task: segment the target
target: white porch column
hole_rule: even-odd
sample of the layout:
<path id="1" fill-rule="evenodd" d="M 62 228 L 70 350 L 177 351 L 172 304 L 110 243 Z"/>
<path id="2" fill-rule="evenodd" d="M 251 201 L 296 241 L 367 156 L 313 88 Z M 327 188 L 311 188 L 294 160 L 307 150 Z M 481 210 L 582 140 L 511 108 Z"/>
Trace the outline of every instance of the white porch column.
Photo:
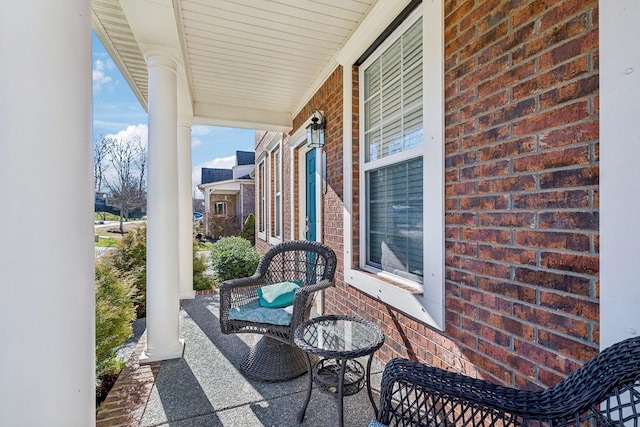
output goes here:
<path id="1" fill-rule="evenodd" d="M 212 214 L 210 207 L 211 202 L 210 201 L 211 189 L 207 188 L 204 193 L 204 229 L 205 235 L 211 236 L 211 233 L 209 229 L 209 225 Z"/>
<path id="2" fill-rule="evenodd" d="M 177 150 L 177 100 L 176 61 L 164 52 L 153 51 L 146 54 L 149 78 L 148 183 L 147 208 L 147 346 L 141 357 L 141 362 L 147 362 L 182 357 L 184 343 L 179 339 L 179 262 L 178 239 L 178 173 Z"/>
<path id="3" fill-rule="evenodd" d="M 89 0 L 72 0 L 61 2 L 46 0 L 26 0 L 19 2 L 0 2 L 0 162 L 0 343 L 0 426 L 95 426 L 94 284 L 92 138 L 91 131 L 91 13 Z"/>
<path id="4" fill-rule="evenodd" d="M 196 296 L 193 287 L 193 228 L 192 205 L 191 154 L 191 122 L 184 120 L 180 120 L 178 124 L 178 164 L 179 202 L 178 206 L 179 212 L 179 245 L 180 299 L 192 299 Z"/>
<path id="5" fill-rule="evenodd" d="M 635 0 L 618 0 L 611 2 L 600 2 L 600 177 L 600 348 L 603 349 L 621 340 L 640 335 L 640 289 L 638 285 L 637 254 L 637 243 L 640 238 L 640 229 L 633 225 L 635 216 L 640 208 L 640 183 L 638 179 L 638 159 L 640 155 L 640 136 L 637 125 L 640 96 L 640 32 L 636 26 L 640 15 L 640 4 Z"/>

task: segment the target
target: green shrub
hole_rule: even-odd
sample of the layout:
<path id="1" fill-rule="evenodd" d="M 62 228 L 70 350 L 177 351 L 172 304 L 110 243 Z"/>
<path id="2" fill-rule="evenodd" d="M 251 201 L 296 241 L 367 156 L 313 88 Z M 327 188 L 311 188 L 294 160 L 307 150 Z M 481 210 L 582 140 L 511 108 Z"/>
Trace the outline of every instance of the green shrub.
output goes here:
<path id="1" fill-rule="evenodd" d="M 245 220 L 243 226 L 240 236 L 251 242 L 252 245 L 255 245 L 255 217 L 253 214 L 249 214 Z"/>
<path id="2" fill-rule="evenodd" d="M 234 278 L 248 277 L 254 273 L 257 267 L 259 260 L 259 256 L 254 248 L 249 241 L 240 237 L 224 237 L 216 242 L 212 251 L 212 265 L 215 277 L 218 282 Z"/>
<path id="3" fill-rule="evenodd" d="M 208 290 L 212 288 L 212 279 L 204 275 L 204 273 L 208 267 L 207 260 L 203 255 L 199 253 L 199 243 L 194 240 L 193 243 L 193 290 Z"/>
<path id="4" fill-rule="evenodd" d="M 117 351 L 132 334 L 132 321 L 137 317 L 134 304 L 135 290 L 133 286 L 133 277 L 119 272 L 110 263 L 98 260 L 95 269 L 96 325 L 95 340 L 96 362 L 96 378 L 99 379 L 107 375 L 119 372 L 122 366 L 123 362 L 116 359 Z"/>
<path id="5" fill-rule="evenodd" d="M 118 243 L 113 250 L 104 255 L 105 262 L 110 263 L 113 267 L 124 275 L 131 276 L 136 290 L 135 302 L 137 318 L 146 317 L 146 227 L 141 226 L 126 234 Z"/>

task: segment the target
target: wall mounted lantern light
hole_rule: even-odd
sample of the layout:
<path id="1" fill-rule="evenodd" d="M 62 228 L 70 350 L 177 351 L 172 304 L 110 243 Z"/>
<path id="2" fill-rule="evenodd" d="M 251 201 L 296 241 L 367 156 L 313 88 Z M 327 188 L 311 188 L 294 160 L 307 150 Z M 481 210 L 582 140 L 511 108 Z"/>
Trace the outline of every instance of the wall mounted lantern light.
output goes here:
<path id="1" fill-rule="evenodd" d="M 311 123 L 306 127 L 307 133 L 307 146 L 311 148 L 320 148 L 324 146 L 324 133 L 326 125 L 326 120 L 322 113 L 318 110 L 313 110 L 313 116 L 311 119 Z"/>

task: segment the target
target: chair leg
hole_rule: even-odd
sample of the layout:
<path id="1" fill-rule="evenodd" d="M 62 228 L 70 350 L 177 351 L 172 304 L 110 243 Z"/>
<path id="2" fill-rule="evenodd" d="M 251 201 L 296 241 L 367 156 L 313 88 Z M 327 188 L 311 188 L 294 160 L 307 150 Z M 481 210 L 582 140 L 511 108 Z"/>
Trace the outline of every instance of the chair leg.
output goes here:
<path id="1" fill-rule="evenodd" d="M 252 346 L 246 357 L 241 363 L 241 369 L 247 377 L 264 381 L 274 382 L 290 380 L 299 376 L 307 372 L 304 352 L 297 347 L 290 345 L 264 335 L 257 343 Z"/>

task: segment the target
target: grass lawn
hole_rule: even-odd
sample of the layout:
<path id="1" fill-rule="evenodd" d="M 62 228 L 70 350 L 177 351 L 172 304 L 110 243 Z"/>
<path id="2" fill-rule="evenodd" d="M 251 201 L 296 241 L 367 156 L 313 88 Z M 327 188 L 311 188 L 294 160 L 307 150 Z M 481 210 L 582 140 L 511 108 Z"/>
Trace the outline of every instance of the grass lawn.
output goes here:
<path id="1" fill-rule="evenodd" d="M 94 234 L 99 237 L 95 243 L 95 247 L 114 247 L 123 237 L 119 232 L 119 222 L 109 226 L 94 227 Z M 125 233 L 132 230 L 132 228 L 140 226 L 140 222 L 135 223 L 125 222 L 124 221 L 123 226 Z M 119 216 L 107 213 L 106 216 L 106 221 L 119 221 Z M 100 224 L 102 221 L 102 213 L 95 213 L 95 220 L 96 224 Z"/>
<path id="2" fill-rule="evenodd" d="M 97 221 L 119 221 L 120 217 L 117 215 L 107 212 L 104 213 L 100 212 L 95 212 L 94 215 L 94 220 Z"/>
<path id="3" fill-rule="evenodd" d="M 96 247 L 111 247 L 115 246 L 120 239 L 121 238 L 117 238 L 110 236 L 101 236 L 97 233 L 96 233 L 99 237 L 95 244 Z"/>

